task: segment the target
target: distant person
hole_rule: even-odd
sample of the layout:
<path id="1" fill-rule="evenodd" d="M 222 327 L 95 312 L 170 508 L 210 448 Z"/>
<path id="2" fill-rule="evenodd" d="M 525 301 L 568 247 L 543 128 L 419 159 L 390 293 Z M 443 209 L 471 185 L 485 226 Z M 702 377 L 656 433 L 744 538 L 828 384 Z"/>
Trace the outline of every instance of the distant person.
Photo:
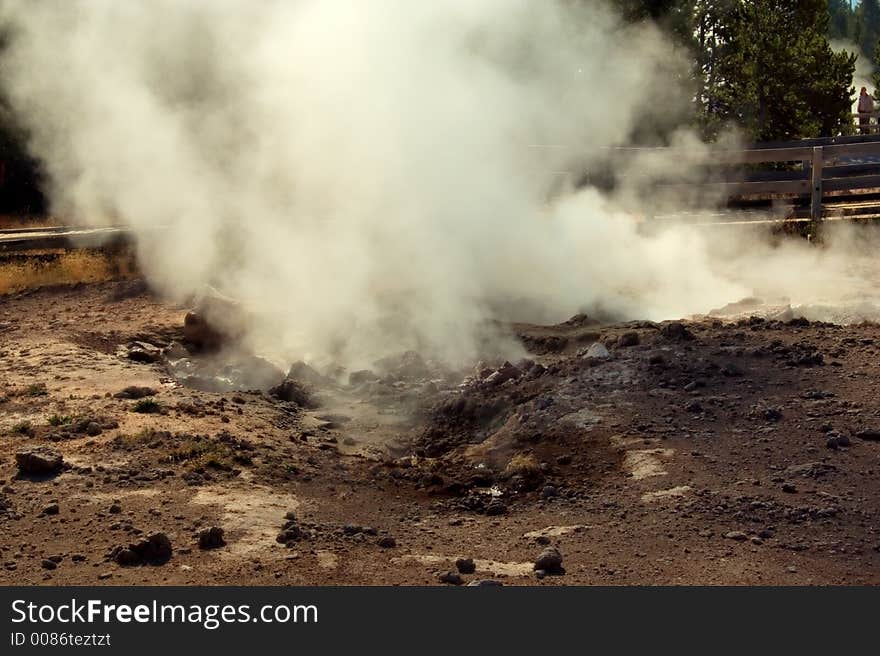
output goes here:
<path id="1" fill-rule="evenodd" d="M 868 93 L 866 87 L 862 87 L 861 90 L 858 103 L 858 108 L 860 131 L 861 134 L 869 134 L 870 118 L 874 111 L 874 102 L 872 98 Z"/>

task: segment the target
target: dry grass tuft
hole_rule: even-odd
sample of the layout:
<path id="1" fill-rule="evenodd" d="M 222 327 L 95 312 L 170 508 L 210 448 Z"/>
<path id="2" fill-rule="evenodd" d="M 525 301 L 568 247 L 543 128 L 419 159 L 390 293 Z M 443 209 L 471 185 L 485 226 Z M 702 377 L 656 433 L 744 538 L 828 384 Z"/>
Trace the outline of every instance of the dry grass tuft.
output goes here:
<path id="1" fill-rule="evenodd" d="M 61 284 L 90 283 L 119 279 L 127 279 L 137 276 L 136 268 L 131 254 L 127 252 L 106 253 L 101 251 L 85 250 L 76 250 L 70 251 L 56 250 L 29 253 L 27 257 L 16 257 L 5 260 L 0 259 L 0 295 L 18 292 L 27 289 Z"/>

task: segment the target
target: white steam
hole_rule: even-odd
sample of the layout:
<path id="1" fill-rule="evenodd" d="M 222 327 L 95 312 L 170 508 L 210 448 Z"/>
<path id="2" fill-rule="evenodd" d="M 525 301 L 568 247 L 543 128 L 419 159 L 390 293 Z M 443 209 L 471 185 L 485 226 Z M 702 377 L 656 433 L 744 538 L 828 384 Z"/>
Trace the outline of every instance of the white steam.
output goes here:
<path id="1" fill-rule="evenodd" d="M 475 355 L 485 320 L 502 315 L 519 319 L 558 320 L 595 305 L 625 315 L 659 319 L 707 309 L 752 291 L 714 273 L 703 240 L 695 233 L 673 231 L 654 237 L 641 236 L 631 216 L 590 188 L 547 208 L 547 191 L 558 185 L 558 172 L 601 160 L 603 146 L 625 144 L 636 127 L 671 120 L 670 109 L 689 96 L 675 86 L 673 73 L 686 70 L 671 46 L 650 26 L 624 27 L 598 4 L 540 0 L 371 0 L 231 0 L 23 1 L 4 2 L 0 18 L 10 33 L 1 76 L 5 91 L 32 136 L 31 149 L 46 164 L 55 214 L 84 224 L 125 223 L 138 232 L 141 263 L 154 285 L 181 299 L 211 284 L 252 309 L 251 343 L 290 356 L 361 362 L 410 347 L 455 361 Z M 534 148 L 546 144 L 565 144 L 569 148 Z"/>

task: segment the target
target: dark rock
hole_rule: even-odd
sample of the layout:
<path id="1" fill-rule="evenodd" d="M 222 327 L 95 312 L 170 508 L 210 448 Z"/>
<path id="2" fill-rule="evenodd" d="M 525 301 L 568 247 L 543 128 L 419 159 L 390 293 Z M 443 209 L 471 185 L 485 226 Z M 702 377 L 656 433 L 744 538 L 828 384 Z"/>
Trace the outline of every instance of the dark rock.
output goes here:
<path id="1" fill-rule="evenodd" d="M 616 345 L 619 348 L 626 348 L 638 345 L 640 342 L 639 334 L 633 330 L 622 334 L 617 338 Z"/>
<path id="2" fill-rule="evenodd" d="M 442 572 L 437 574 L 438 580 L 443 583 L 455 585 L 460 585 L 464 582 L 462 578 L 457 572 L 446 571 L 448 572 Z"/>
<path id="3" fill-rule="evenodd" d="M 554 574 L 560 574 L 565 572 L 562 566 L 563 559 L 560 551 L 554 547 L 547 547 L 538 556 L 534 564 L 534 571 L 542 570 L 547 573 Z"/>
<path id="4" fill-rule="evenodd" d="M 464 574 L 473 574 L 476 570 L 476 566 L 472 558 L 458 558 L 455 564 L 457 569 L 459 573 Z"/>
<path id="5" fill-rule="evenodd" d="M 101 425 L 94 421 L 90 421 L 86 426 L 84 431 L 87 435 L 91 436 L 95 436 L 99 435 L 102 431 Z"/>
<path id="6" fill-rule="evenodd" d="M 136 362 L 149 364 L 160 361 L 163 358 L 161 349 L 149 343 L 137 341 L 130 344 L 126 356 L 129 359 Z"/>
<path id="7" fill-rule="evenodd" d="M 41 566 L 45 569 L 49 570 L 53 570 L 57 568 L 57 563 L 52 560 L 48 559 L 43 559 L 41 562 Z"/>
<path id="8" fill-rule="evenodd" d="M 863 440 L 870 441 L 880 441 L 880 430 L 872 429 L 864 429 L 855 433 L 855 437 Z"/>
<path id="9" fill-rule="evenodd" d="M 111 514 L 118 514 L 122 512 L 122 508 L 120 504 L 118 503 L 114 503 L 108 508 L 108 512 Z"/>
<path id="10" fill-rule="evenodd" d="M 55 503 L 51 503 L 42 510 L 41 514 L 46 515 L 58 515 L 60 511 L 59 504 Z"/>
<path id="11" fill-rule="evenodd" d="M 660 330 L 661 335 L 666 339 L 678 341 L 687 341 L 695 339 L 695 337 L 689 329 L 680 322 L 670 322 L 663 325 Z"/>
<path id="12" fill-rule="evenodd" d="M 782 485 L 782 491 L 786 493 L 796 493 L 797 489 L 795 485 L 790 483 L 786 483 Z"/>
<path id="13" fill-rule="evenodd" d="M 703 407 L 699 402 L 694 400 L 689 402 L 685 405 L 685 410 L 691 413 L 698 414 L 703 412 Z"/>
<path id="14" fill-rule="evenodd" d="M 395 548 L 397 545 L 395 538 L 391 536 L 383 536 L 377 540 L 377 546 L 384 548 Z"/>
<path id="15" fill-rule="evenodd" d="M 171 559 L 173 551 L 170 539 L 164 533 L 158 532 L 152 534 L 136 543 L 131 544 L 127 547 L 117 547 L 113 553 L 114 560 L 120 565 L 125 566 L 138 565 L 146 563 L 156 565 L 164 564 Z"/>
<path id="16" fill-rule="evenodd" d="M 269 394 L 274 397 L 280 400 L 294 403 L 304 408 L 313 408 L 317 406 L 312 399 L 309 391 L 300 383 L 294 380 L 288 378 L 278 385 L 269 389 Z"/>
<path id="17" fill-rule="evenodd" d="M 502 366 L 485 378 L 485 384 L 492 386 L 492 384 L 496 386 L 513 379 L 519 378 L 522 374 L 521 370 L 509 362 L 505 361 Z"/>
<path id="18" fill-rule="evenodd" d="M 207 550 L 219 548 L 225 545 L 224 534 L 224 528 L 213 526 L 202 530 L 198 534 L 198 545 L 200 549 Z"/>
<path id="19" fill-rule="evenodd" d="M 289 518 L 285 523 L 281 531 L 276 537 L 276 541 L 283 544 L 288 545 L 299 540 L 303 537 L 303 533 L 291 511 L 285 516 Z"/>
<path id="20" fill-rule="evenodd" d="M 56 474 L 62 470 L 64 464 L 62 454 L 48 447 L 38 447 L 19 451 L 16 455 L 16 463 L 20 474 L 40 476 Z"/>
<path id="21" fill-rule="evenodd" d="M 507 505 L 499 500 L 495 499 L 489 503 L 485 510 L 486 515 L 492 516 L 496 516 L 506 514 L 508 511 Z"/>
<path id="22" fill-rule="evenodd" d="M 140 553 L 143 560 L 149 563 L 160 564 L 167 562 L 171 558 L 173 551 L 171 542 L 167 535 L 160 532 L 152 534 L 140 542 L 136 546 L 136 550 Z"/>
<path id="23" fill-rule="evenodd" d="M 558 496 L 558 491 L 556 487 L 552 485 L 547 485 L 542 489 L 541 496 L 545 499 L 549 499 Z"/>

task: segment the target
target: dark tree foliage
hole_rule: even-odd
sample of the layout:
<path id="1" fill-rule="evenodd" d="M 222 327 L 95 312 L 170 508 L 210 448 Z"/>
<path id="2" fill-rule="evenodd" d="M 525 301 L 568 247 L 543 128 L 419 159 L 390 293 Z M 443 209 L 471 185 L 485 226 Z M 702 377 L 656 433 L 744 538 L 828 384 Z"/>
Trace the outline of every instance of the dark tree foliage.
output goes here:
<path id="1" fill-rule="evenodd" d="M 38 162 L 28 154 L 26 146 L 27 136 L 20 128 L 14 119 L 2 89 L 0 89 L 0 214 L 41 215 L 47 211 L 47 200 L 42 191 L 43 182 Z M 0 58 L 2 58 L 6 42 L 6 34 L 0 32 Z"/>
<path id="2" fill-rule="evenodd" d="M 877 43 L 880 38 L 880 0 L 861 0 L 856 13 L 856 25 L 855 32 L 852 36 L 854 41 L 858 43 L 862 52 L 870 60 L 874 60 Z"/>
<path id="3" fill-rule="evenodd" d="M 827 0 L 753 0 L 748 2 L 730 1 L 702 2 L 698 8 L 698 29 L 701 33 L 699 54 L 704 82 L 702 98 L 704 127 L 710 136 L 724 123 L 732 122 L 742 127 L 754 140 L 767 141 L 828 136 L 851 130 L 852 79 L 855 63 L 855 55 L 833 52 L 826 38 L 829 19 Z"/>
<path id="4" fill-rule="evenodd" d="M 828 35 L 829 39 L 836 40 L 846 40 L 855 42 L 856 16 L 852 8 L 849 0 L 829 0 L 829 14 Z"/>

